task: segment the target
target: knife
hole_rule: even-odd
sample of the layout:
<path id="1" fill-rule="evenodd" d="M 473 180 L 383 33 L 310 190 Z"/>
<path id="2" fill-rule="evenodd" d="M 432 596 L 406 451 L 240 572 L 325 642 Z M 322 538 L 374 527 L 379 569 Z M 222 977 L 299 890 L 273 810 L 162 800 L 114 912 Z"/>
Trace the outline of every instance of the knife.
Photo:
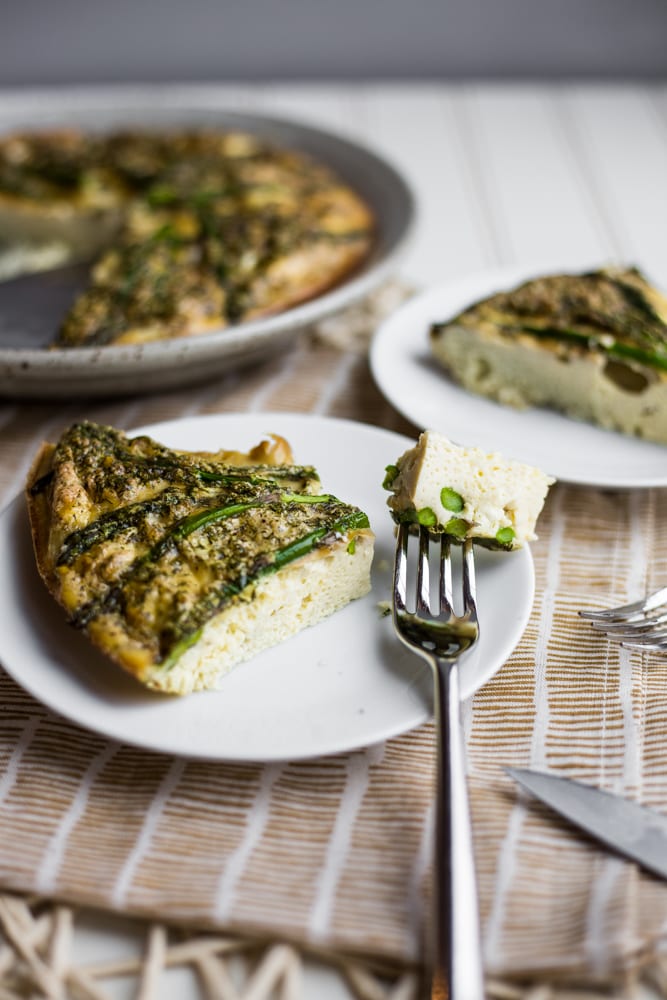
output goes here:
<path id="1" fill-rule="evenodd" d="M 667 879 L 667 816 L 631 800 L 571 779 L 537 771 L 505 767 L 505 772 L 522 787 L 571 822 L 616 852 L 636 862 L 651 873 Z"/>

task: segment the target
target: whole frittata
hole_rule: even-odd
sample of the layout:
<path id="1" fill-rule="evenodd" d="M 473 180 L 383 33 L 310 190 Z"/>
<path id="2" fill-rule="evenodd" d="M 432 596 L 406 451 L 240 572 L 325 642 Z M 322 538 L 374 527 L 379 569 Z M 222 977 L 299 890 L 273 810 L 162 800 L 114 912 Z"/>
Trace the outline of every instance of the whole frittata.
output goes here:
<path id="1" fill-rule="evenodd" d="M 279 149 L 248 133 L 211 131 L 121 131 L 104 134 L 60 130 L 50 132 L 13 134 L 0 140 L 0 230 L 5 240 L 33 243 L 64 241 L 72 258 L 92 259 L 89 287 L 76 299 L 61 325 L 53 345 L 58 348 L 140 343 L 204 333 L 283 311 L 332 287 L 357 267 L 370 251 L 374 217 L 363 199 L 329 169 L 299 152 Z"/>

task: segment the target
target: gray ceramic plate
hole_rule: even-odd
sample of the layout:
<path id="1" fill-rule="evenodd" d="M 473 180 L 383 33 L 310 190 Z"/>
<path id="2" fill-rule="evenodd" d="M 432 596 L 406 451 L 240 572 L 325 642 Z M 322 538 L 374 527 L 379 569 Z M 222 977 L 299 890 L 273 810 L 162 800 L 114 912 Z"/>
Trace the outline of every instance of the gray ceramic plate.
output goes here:
<path id="1" fill-rule="evenodd" d="M 87 93 L 66 91 L 45 96 L 17 95 L 4 102 L 0 116 L 0 131 L 68 124 L 91 129 L 107 129 L 123 125 L 181 125 L 226 127 L 258 133 L 275 144 L 305 151 L 337 171 L 373 208 L 378 224 L 373 250 L 362 267 L 334 289 L 276 316 L 201 336 L 142 345 L 78 349 L 56 352 L 21 345 L 19 337 L 0 345 L 0 395 L 18 398 L 71 398 L 75 396 L 109 396 L 174 388 L 212 377 L 267 357 L 284 348 L 299 330 L 361 299 L 395 271 L 400 254 L 404 249 L 414 220 L 414 198 L 404 179 L 391 165 L 371 151 L 341 137 L 295 122 L 218 108 L 213 94 L 182 91 L 180 102 L 170 90 L 135 91 L 123 88 Z"/>

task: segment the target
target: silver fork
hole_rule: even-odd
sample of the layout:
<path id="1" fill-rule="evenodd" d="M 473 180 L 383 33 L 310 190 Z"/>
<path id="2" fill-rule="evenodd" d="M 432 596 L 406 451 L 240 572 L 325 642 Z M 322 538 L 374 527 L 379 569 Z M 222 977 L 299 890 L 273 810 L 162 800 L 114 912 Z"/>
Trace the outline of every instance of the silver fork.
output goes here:
<path id="1" fill-rule="evenodd" d="M 590 621 L 594 629 L 619 642 L 625 647 L 660 652 L 667 652 L 667 588 L 661 588 L 642 599 L 622 606 L 601 611 L 585 610 L 579 612 L 580 616 Z"/>
<path id="2" fill-rule="evenodd" d="M 439 594 L 437 611 L 431 612 L 429 559 L 432 537 L 426 527 L 419 528 L 419 554 L 414 612 L 407 609 L 408 525 L 400 524 L 398 531 L 394 572 L 393 617 L 395 629 L 402 642 L 429 662 L 433 670 L 435 716 L 437 731 L 437 783 L 434 876 L 432 1000 L 484 1000 L 484 986 L 476 880 L 465 768 L 465 755 L 460 718 L 459 659 L 476 643 L 479 633 L 476 608 L 474 567 L 472 542 L 468 539 L 463 545 L 463 615 L 454 614 L 452 599 L 452 578 L 449 540 L 439 540 Z"/>

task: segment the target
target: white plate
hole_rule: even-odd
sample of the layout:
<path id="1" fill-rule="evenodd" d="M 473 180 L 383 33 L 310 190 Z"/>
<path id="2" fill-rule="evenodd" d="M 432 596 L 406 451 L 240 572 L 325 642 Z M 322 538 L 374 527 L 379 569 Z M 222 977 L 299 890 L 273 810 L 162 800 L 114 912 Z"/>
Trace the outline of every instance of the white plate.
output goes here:
<path id="1" fill-rule="evenodd" d="M 605 488 L 631 488 L 667 485 L 667 449 L 663 446 L 598 428 L 545 409 L 516 410 L 472 394 L 452 382 L 432 358 L 428 338 L 430 323 L 448 319 L 476 300 L 535 276 L 535 271 L 514 269 L 482 273 L 426 290 L 410 300 L 384 322 L 374 338 L 371 349 L 371 368 L 378 387 L 395 408 L 420 428 L 439 430 L 461 445 L 476 445 L 537 466 L 562 481 Z"/>
<path id="2" fill-rule="evenodd" d="M 412 442 L 397 434 L 354 422 L 299 415 L 271 414 L 187 418 L 140 429 L 170 446 L 189 449 L 247 448 L 268 432 L 280 433 L 292 444 L 297 462 L 317 466 L 325 489 L 365 509 L 377 536 L 372 592 L 326 620 L 235 669 L 223 681 L 220 690 L 176 698 L 149 692 L 94 650 L 83 636 L 66 625 L 60 610 L 46 592 L 35 570 L 23 498 L 19 498 L 0 516 L 0 584 L 5 610 L 0 638 L 0 660 L 18 683 L 53 710 L 84 726 L 124 742 L 159 751 L 196 758 L 235 760 L 288 760 L 351 750 L 405 732 L 430 717 L 430 670 L 395 639 L 391 618 L 382 614 L 379 603 L 390 599 L 394 533 L 381 484 L 385 470 Z M 467 698 L 501 666 L 519 640 L 531 610 L 534 585 L 532 557 L 527 549 L 510 554 L 480 552 L 478 563 L 478 605 L 482 628 L 478 651 L 464 665 L 461 678 L 462 696 Z"/>
<path id="3" fill-rule="evenodd" d="M 279 146 L 301 150 L 332 168 L 367 200 L 378 223 L 371 252 L 361 267 L 333 289 L 273 317 L 245 323 L 225 330 L 181 339 L 143 344 L 47 351 L 40 346 L 22 347 L 20 335 L 0 345 L 0 394 L 13 397 L 60 398 L 103 396 L 163 390 L 218 376 L 235 367 L 264 359 L 284 348 L 301 329 L 364 297 L 395 271 L 413 225 L 414 198 L 405 180 L 387 161 L 370 150 L 347 139 L 305 124 L 220 108 L 205 89 L 134 89 L 123 87 L 79 93 L 67 91 L 36 97 L 19 94 L 4 102 L 0 114 L 0 132 L 31 128 L 69 126 L 101 131 L 124 126 L 175 126 L 231 128 L 254 133 Z"/>

